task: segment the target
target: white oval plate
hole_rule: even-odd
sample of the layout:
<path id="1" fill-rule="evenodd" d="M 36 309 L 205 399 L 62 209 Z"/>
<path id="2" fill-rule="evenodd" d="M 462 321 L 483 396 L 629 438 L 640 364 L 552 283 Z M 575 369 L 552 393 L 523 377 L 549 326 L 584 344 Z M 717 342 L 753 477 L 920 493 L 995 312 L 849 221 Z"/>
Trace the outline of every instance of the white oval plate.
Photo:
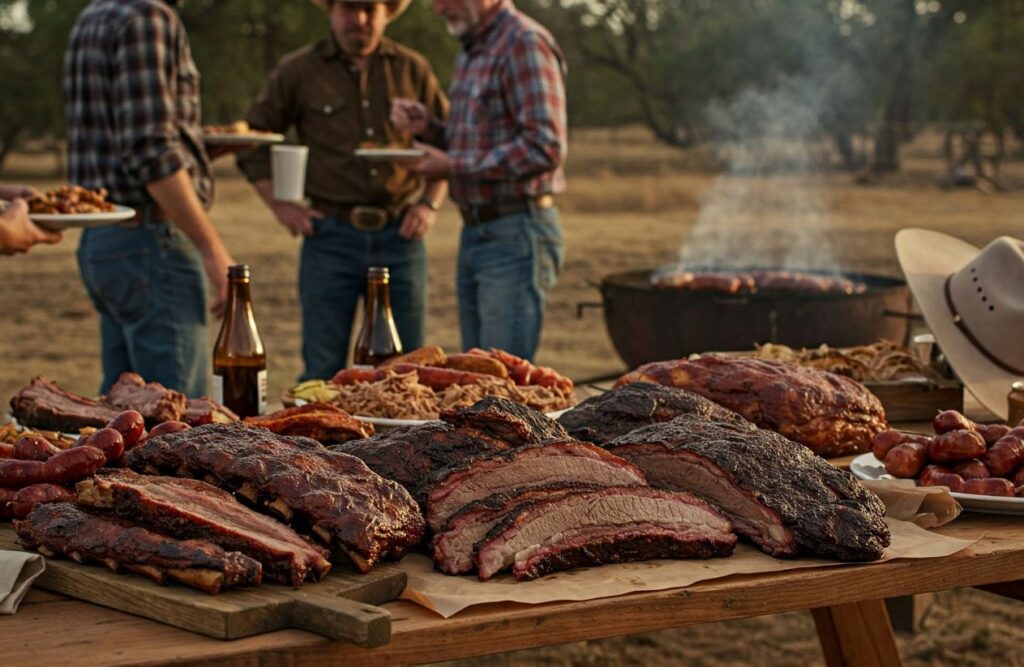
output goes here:
<path id="1" fill-rule="evenodd" d="M 1024 515 L 1024 498 L 1015 498 L 950 492 L 952 496 L 962 505 L 965 510 L 995 514 Z M 881 479 L 894 479 L 885 470 L 884 465 L 869 452 L 856 457 L 849 465 L 850 472 L 860 479 L 870 480 Z"/>
<path id="2" fill-rule="evenodd" d="M 373 417 L 358 415 L 351 415 L 355 418 L 381 427 L 392 428 L 404 426 L 410 426 L 421 425 L 435 420 L 405 419 Z M 572 408 L 567 408 L 562 410 L 546 413 L 549 418 L 556 419 Z M 296 398 L 294 402 L 296 406 L 301 406 L 307 404 L 307 400 Z"/>
<path id="3" fill-rule="evenodd" d="M 207 134 L 203 133 L 202 137 L 204 143 L 212 145 L 223 145 L 272 144 L 280 143 L 284 142 L 285 138 L 284 134 L 274 133 L 220 134 L 218 133 Z"/>
<path id="4" fill-rule="evenodd" d="M 136 212 L 133 208 L 116 204 L 114 210 L 105 212 L 72 214 L 50 214 L 30 213 L 29 217 L 33 222 L 52 230 L 59 230 L 72 227 L 90 227 L 110 225 L 133 218 Z"/>
<path id="5" fill-rule="evenodd" d="M 359 148 L 354 151 L 354 155 L 371 160 L 390 160 L 402 158 L 415 158 L 424 157 L 426 154 L 425 150 L 412 148 Z"/>

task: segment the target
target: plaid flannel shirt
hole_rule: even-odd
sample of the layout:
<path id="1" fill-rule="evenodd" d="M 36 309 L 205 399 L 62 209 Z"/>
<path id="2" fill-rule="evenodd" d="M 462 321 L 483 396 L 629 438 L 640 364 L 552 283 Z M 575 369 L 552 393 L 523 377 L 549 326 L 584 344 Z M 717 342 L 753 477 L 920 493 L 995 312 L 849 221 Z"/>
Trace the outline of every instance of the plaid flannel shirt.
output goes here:
<path id="1" fill-rule="evenodd" d="M 451 161 L 450 197 L 461 206 L 520 200 L 564 190 L 563 164 L 567 148 L 567 128 L 564 80 L 566 71 L 564 58 L 554 39 L 544 27 L 516 10 L 511 0 L 504 0 L 488 23 L 466 41 L 456 61 L 450 91 L 450 114 L 444 129 L 444 144 Z"/>
<path id="2" fill-rule="evenodd" d="M 145 186 L 185 168 L 191 176 L 198 197 L 207 207 L 212 203 L 213 187 L 209 161 L 201 140 L 199 74 L 191 55 L 187 34 L 178 14 L 163 0 L 94 0 L 80 15 L 73 29 L 65 59 L 64 89 L 69 151 L 69 181 L 90 188 L 107 187 L 111 201 L 141 208 L 154 203 Z"/>

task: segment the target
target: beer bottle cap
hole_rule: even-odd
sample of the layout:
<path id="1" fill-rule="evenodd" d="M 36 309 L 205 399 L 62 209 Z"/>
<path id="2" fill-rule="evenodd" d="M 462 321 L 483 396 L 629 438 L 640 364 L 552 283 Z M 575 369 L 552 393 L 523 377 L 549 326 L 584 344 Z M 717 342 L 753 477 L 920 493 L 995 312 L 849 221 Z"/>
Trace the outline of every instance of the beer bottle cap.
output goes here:
<path id="1" fill-rule="evenodd" d="M 237 264 L 229 267 L 228 274 L 228 279 L 246 279 L 250 278 L 250 269 L 248 265 L 242 264 Z"/>

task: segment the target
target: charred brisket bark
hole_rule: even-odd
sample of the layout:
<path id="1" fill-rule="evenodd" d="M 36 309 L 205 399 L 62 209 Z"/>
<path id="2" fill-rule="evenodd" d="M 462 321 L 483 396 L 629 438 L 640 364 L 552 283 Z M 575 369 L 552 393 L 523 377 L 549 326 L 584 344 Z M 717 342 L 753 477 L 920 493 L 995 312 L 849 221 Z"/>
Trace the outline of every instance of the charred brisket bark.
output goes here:
<path id="1" fill-rule="evenodd" d="M 424 530 L 423 517 L 410 495 L 397 483 L 381 478 L 357 458 L 328 450 L 317 442 L 306 438 L 279 436 L 269 431 L 240 424 L 220 425 L 212 424 L 152 438 L 126 454 L 126 465 L 137 471 L 203 479 L 221 488 L 233 490 L 244 500 L 258 509 L 273 513 L 304 532 L 308 530 L 324 543 L 348 556 L 360 571 L 366 572 L 383 556 L 399 558 L 423 538 Z"/>
<path id="2" fill-rule="evenodd" d="M 484 435 L 515 445 L 569 439 L 568 433 L 558 423 L 539 412 L 518 402 L 503 397 L 486 397 L 468 408 L 442 411 L 440 419 L 462 429 L 473 429 Z"/>
<path id="3" fill-rule="evenodd" d="M 438 471 L 428 483 L 430 490 L 427 496 L 427 522 L 434 532 L 441 531 L 455 512 L 472 502 L 481 500 L 495 493 L 507 492 L 519 488 L 569 482 L 610 486 L 642 485 L 646 483 L 643 473 L 634 465 L 591 444 L 571 441 L 536 445 L 510 450 L 474 460 L 464 466 Z"/>
<path id="4" fill-rule="evenodd" d="M 62 389 L 55 383 L 38 375 L 11 398 L 10 403 L 13 415 L 22 426 L 68 433 L 75 433 L 86 427 L 103 428 L 118 412 L 97 401 L 68 392 Z"/>
<path id="5" fill-rule="evenodd" d="M 181 539 L 201 539 L 209 541 L 229 551 L 238 551 L 260 561 L 266 576 L 298 588 L 307 577 L 315 581 L 322 579 L 331 570 L 326 551 L 313 545 L 282 523 L 244 507 L 230 494 L 199 480 L 137 474 L 128 470 L 111 470 L 76 485 L 79 503 L 93 508 L 113 510 L 119 516 L 150 529 Z"/>
<path id="6" fill-rule="evenodd" d="M 146 420 L 147 428 L 166 421 L 180 421 L 185 414 L 188 400 L 183 393 L 169 389 L 157 382 L 147 382 L 137 374 L 130 371 L 121 374 L 117 381 L 110 389 L 105 397 L 105 402 L 118 410 L 135 410 L 141 413 Z"/>
<path id="7" fill-rule="evenodd" d="M 180 540 L 145 529 L 113 516 L 90 514 L 72 503 L 36 504 L 26 520 L 13 522 L 22 545 L 49 557 L 64 556 L 80 562 L 97 561 L 116 573 L 122 569 L 143 575 L 161 584 L 172 579 L 212 594 L 235 586 L 260 584 L 262 575 L 260 563 L 238 552 L 224 551 L 221 547 L 203 540 Z"/>
<path id="8" fill-rule="evenodd" d="M 243 420 L 248 425 L 262 427 L 281 435 L 308 437 L 324 444 L 332 444 L 370 437 L 374 434 L 374 428 L 372 424 L 358 420 L 342 409 L 330 404 L 319 402 L 314 402 L 303 405 L 284 409 L 267 415 L 247 417 Z"/>
<path id="9" fill-rule="evenodd" d="M 610 487 L 565 496 L 555 501 L 533 503 L 509 515 L 493 528 L 477 546 L 476 562 L 480 579 L 485 580 L 511 565 L 516 579 L 530 579 L 555 570 L 570 567 L 655 558 L 704 558 L 731 555 L 736 540 L 728 520 L 705 502 L 688 494 L 671 492 L 643 487 Z"/>
<path id="10" fill-rule="evenodd" d="M 641 426 L 668 421 L 682 414 L 692 414 L 727 421 L 742 419 L 739 415 L 696 393 L 649 382 L 636 382 L 617 387 L 600 395 L 589 398 L 559 417 L 558 421 L 573 438 L 598 444 L 604 444 Z"/>
<path id="11" fill-rule="evenodd" d="M 719 355 L 705 355 L 699 358 L 649 363 L 624 376 L 618 381 L 619 385 L 640 381 L 652 382 L 690 390 L 736 412 L 758 426 L 775 431 L 823 456 L 839 456 L 868 450 L 873 436 L 888 427 L 883 409 L 878 399 L 861 384 L 839 375 L 786 363 Z"/>
<path id="12" fill-rule="evenodd" d="M 774 432 L 738 423 L 722 423 L 694 416 L 681 416 L 671 421 L 637 429 L 608 444 L 608 449 L 643 468 L 652 486 L 693 493 L 711 503 L 732 520 L 736 530 L 752 539 L 767 553 L 780 557 L 808 553 L 850 561 L 877 560 L 891 541 L 881 501 L 850 474 L 833 467 L 807 449 Z"/>

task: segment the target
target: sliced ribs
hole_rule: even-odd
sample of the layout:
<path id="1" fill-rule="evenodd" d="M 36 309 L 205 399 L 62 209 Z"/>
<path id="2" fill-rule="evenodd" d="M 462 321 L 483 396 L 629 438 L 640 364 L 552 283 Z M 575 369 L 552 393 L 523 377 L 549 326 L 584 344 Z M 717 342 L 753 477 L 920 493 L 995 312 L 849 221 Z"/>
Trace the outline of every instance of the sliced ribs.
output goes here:
<path id="1" fill-rule="evenodd" d="M 231 587 L 260 584 L 262 575 L 260 563 L 238 552 L 227 551 L 208 541 L 195 539 L 180 540 L 137 526 L 117 517 L 90 513 L 72 503 L 36 504 L 26 520 L 13 522 L 23 547 L 35 550 L 48 557 L 64 556 L 82 563 L 93 561 L 101 563 L 116 573 L 122 569 L 143 575 L 161 584 L 174 580 L 212 594 Z"/>
<path id="2" fill-rule="evenodd" d="M 180 421 L 185 414 L 188 400 L 185 394 L 168 388 L 157 382 L 147 382 L 135 372 L 123 372 L 104 398 L 106 403 L 119 410 L 135 410 L 141 413 L 146 421 L 147 427 L 151 427 L 159 423 L 169 421 Z"/>
<path id="3" fill-rule="evenodd" d="M 432 540 L 433 558 L 436 567 L 446 573 L 454 575 L 471 572 L 475 567 L 476 544 L 482 540 L 492 528 L 510 513 L 533 503 L 554 501 L 566 495 L 599 488 L 592 485 L 564 482 L 544 486 L 528 487 L 492 495 L 482 500 L 470 503 L 452 515 L 442 531 L 434 535 Z"/>
<path id="4" fill-rule="evenodd" d="M 434 532 L 440 532 L 454 513 L 471 502 L 481 500 L 495 493 L 507 492 L 519 488 L 569 482 L 610 486 L 642 485 L 646 483 L 644 475 L 638 467 L 589 443 L 581 443 L 569 441 L 528 446 L 509 450 L 474 460 L 463 466 L 437 471 L 428 482 L 427 507 L 427 522 Z"/>
<path id="5" fill-rule="evenodd" d="M 120 412 L 97 401 L 68 392 L 62 389 L 55 383 L 38 375 L 11 398 L 10 403 L 14 418 L 25 427 L 69 433 L 77 433 L 80 429 L 88 427 L 102 428 Z"/>
<path id="6" fill-rule="evenodd" d="M 705 416 L 724 421 L 730 421 L 742 419 L 738 414 L 694 392 L 648 382 L 636 382 L 622 385 L 604 393 L 587 399 L 574 408 L 561 415 L 557 420 L 573 438 L 598 444 L 604 444 L 637 428 L 650 424 L 668 421 L 682 414 L 691 414 Z"/>
<path id="7" fill-rule="evenodd" d="M 705 558 L 731 555 L 736 540 L 728 520 L 705 502 L 688 494 L 641 487 L 610 487 L 564 496 L 554 501 L 533 503 L 508 516 L 490 531 L 477 548 L 476 562 L 480 579 L 485 580 L 511 565 L 516 579 L 531 579 L 556 570 L 579 566 L 662 558 Z"/>
<path id="8" fill-rule="evenodd" d="M 462 466 L 479 457 L 531 444 L 552 440 L 569 441 L 569 436 L 557 422 L 530 408 L 504 398 L 488 397 L 468 408 L 444 411 L 440 417 L 445 421 L 433 421 L 422 425 L 388 430 L 366 440 L 352 441 L 333 447 L 333 451 L 349 454 L 360 458 L 373 470 L 384 477 L 401 483 L 421 504 L 425 503 L 431 480 L 439 470 Z"/>
<path id="9" fill-rule="evenodd" d="M 772 556 L 788 556 L 806 552 L 847 561 L 876 561 L 891 541 L 881 501 L 849 473 L 835 468 L 806 448 L 774 432 L 736 422 L 724 423 L 693 416 L 681 416 L 671 421 L 637 429 L 608 444 L 608 449 L 642 467 L 651 486 L 689 492 L 705 499 L 731 519 L 736 531 L 750 538 Z"/>
<path id="10" fill-rule="evenodd" d="M 78 503 L 94 508 L 111 510 L 121 517 L 143 526 L 180 539 L 205 539 L 230 551 L 239 551 L 259 561 L 267 577 L 299 588 L 307 577 L 315 581 L 322 579 L 330 570 L 327 552 L 307 541 L 286 525 L 243 506 L 230 494 L 202 481 L 160 476 L 140 475 L 128 470 L 111 470 L 77 484 Z"/>
<path id="11" fill-rule="evenodd" d="M 407 491 L 400 484 L 381 478 L 357 458 L 328 450 L 317 442 L 306 438 L 275 435 L 268 430 L 237 423 L 228 425 L 210 424 L 149 439 L 126 454 L 126 465 L 137 471 L 203 479 L 221 488 L 235 491 L 243 500 L 260 510 L 271 512 L 302 531 L 311 533 L 330 547 L 346 555 L 360 571 L 366 572 L 384 556 L 399 558 L 422 539 L 425 529 L 421 512 Z"/>
<path id="12" fill-rule="evenodd" d="M 301 436 L 311 438 L 325 444 L 343 443 L 350 440 L 368 438 L 374 434 L 374 428 L 372 424 L 357 419 L 337 406 L 320 402 L 313 402 L 304 405 L 288 408 L 263 416 L 245 417 L 244 422 L 249 425 L 262 427 L 281 435 Z"/>
<path id="13" fill-rule="evenodd" d="M 690 390 L 736 412 L 758 426 L 778 432 L 824 456 L 838 456 L 867 451 L 874 435 L 888 427 L 881 402 L 861 384 L 840 375 L 787 363 L 721 355 L 705 355 L 698 358 L 649 363 L 622 377 L 617 384 L 621 385 L 637 381 L 652 382 Z"/>

